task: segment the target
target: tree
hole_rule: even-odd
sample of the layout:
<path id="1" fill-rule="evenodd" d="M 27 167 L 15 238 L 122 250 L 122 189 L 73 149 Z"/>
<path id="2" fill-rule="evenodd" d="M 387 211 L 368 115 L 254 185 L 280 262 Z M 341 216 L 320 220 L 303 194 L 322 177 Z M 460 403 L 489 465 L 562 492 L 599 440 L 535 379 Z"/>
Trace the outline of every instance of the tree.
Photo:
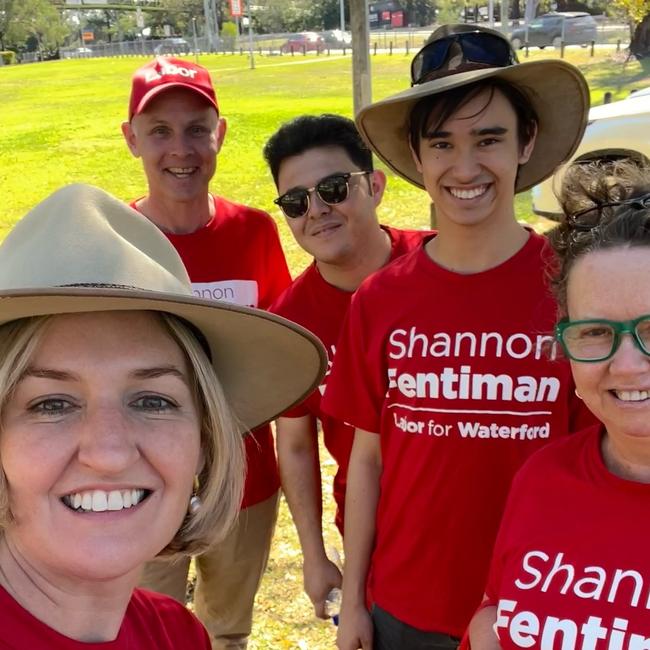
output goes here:
<path id="1" fill-rule="evenodd" d="M 437 21 L 439 24 L 452 23 L 457 23 L 461 14 L 465 7 L 465 3 L 464 0 L 438 0 L 437 5 L 438 10 Z"/>
<path id="2" fill-rule="evenodd" d="M 36 48 L 40 53 L 44 50 L 54 51 L 62 44 L 69 33 L 69 28 L 63 20 L 60 12 L 49 0 L 0 0 L 0 43 L 2 48 L 23 49 L 30 38 Z"/>
<path id="3" fill-rule="evenodd" d="M 314 7 L 317 3 L 310 0 L 257 0 L 256 7 L 252 15 L 253 24 L 255 31 L 262 33 L 295 32 L 315 29 L 314 12 Z"/>
<path id="4" fill-rule="evenodd" d="M 185 35 L 191 32 L 191 20 L 192 16 L 200 17 L 202 24 L 204 19 L 203 6 L 203 0 L 161 0 L 160 5 L 166 11 L 146 12 L 146 24 L 151 30 L 152 36 L 159 37 L 163 35 L 164 25 L 166 24 L 170 26 L 172 33 L 181 35 Z"/>
<path id="5" fill-rule="evenodd" d="M 202 27 L 205 23 L 204 0 L 160 0 L 159 4 L 165 11 L 148 13 L 147 26 L 152 28 L 152 34 L 162 34 L 163 25 L 168 24 L 174 34 L 188 35 L 192 33 L 192 19 L 196 19 L 196 24 Z M 228 0 L 219 0 L 215 1 L 216 9 L 216 22 L 220 31 L 224 21 L 228 21 L 230 17 Z"/>
<path id="6" fill-rule="evenodd" d="M 621 11 L 625 16 L 630 27 L 631 40 L 630 47 L 630 52 L 639 58 L 650 57 L 650 0 L 613 0 L 613 6 Z"/>
<path id="7" fill-rule="evenodd" d="M 650 0 L 615 0 L 615 4 L 624 10 L 627 15 L 630 24 L 631 34 L 630 52 L 638 58 L 650 57 Z"/>
<path id="8" fill-rule="evenodd" d="M 401 0 L 400 4 L 405 11 L 408 23 L 418 25 L 418 26 L 429 25 L 435 22 L 436 18 L 435 6 L 433 0 Z"/>

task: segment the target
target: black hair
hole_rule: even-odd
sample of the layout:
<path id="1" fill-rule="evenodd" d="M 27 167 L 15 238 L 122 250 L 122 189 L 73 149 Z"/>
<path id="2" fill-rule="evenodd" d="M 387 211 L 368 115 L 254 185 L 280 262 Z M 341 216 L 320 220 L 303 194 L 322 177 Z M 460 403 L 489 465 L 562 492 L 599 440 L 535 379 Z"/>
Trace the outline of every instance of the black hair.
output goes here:
<path id="1" fill-rule="evenodd" d="M 426 137 L 427 133 L 438 130 L 454 113 L 485 91 L 489 91 L 489 96 L 484 107 L 478 111 L 477 115 L 487 108 L 493 98 L 495 91 L 501 92 L 509 102 L 516 114 L 518 142 L 521 148 L 527 145 L 535 134 L 539 119 L 528 94 L 524 89 L 498 78 L 489 78 L 481 81 L 451 89 L 442 93 L 425 97 L 416 103 L 410 114 L 408 129 L 409 133 L 410 144 L 419 157 L 420 145 L 420 139 Z"/>
<path id="2" fill-rule="evenodd" d="M 365 144 L 351 119 L 336 114 L 322 114 L 320 115 L 303 115 L 283 124 L 270 138 L 263 149 L 263 155 L 270 168 L 274 181 L 277 187 L 280 166 L 285 159 L 301 154 L 311 149 L 319 147 L 339 147 L 345 150 L 352 162 L 362 171 L 373 171 L 372 153 Z"/>
<path id="3" fill-rule="evenodd" d="M 630 160 L 583 163 L 576 163 L 569 168 L 565 176 L 559 197 L 564 214 L 560 223 L 549 236 L 549 240 L 557 255 L 559 269 L 552 280 L 561 315 L 567 315 L 567 285 L 569 274 L 578 259 L 592 252 L 623 247 L 650 247 L 650 207 L 645 207 L 641 201 L 634 202 L 638 197 L 650 198 L 650 168 Z"/>

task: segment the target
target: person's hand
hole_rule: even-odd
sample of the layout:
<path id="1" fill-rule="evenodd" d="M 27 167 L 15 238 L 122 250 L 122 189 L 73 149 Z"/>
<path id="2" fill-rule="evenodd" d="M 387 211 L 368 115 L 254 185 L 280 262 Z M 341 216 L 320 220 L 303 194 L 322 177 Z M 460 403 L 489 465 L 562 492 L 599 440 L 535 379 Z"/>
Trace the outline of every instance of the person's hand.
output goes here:
<path id="1" fill-rule="evenodd" d="M 342 608 L 339 620 L 336 643 L 338 650 L 372 650 L 373 644 L 373 629 L 371 617 L 364 605 L 360 605 L 353 608 L 347 607 Z"/>
<path id="2" fill-rule="evenodd" d="M 342 583 L 342 576 L 339 567 L 325 556 L 321 562 L 309 562 L 305 561 L 303 565 L 303 574 L 304 590 L 309 597 L 314 607 L 315 615 L 320 618 L 327 619 L 328 617 L 325 611 L 325 602 L 328 594 L 334 588 L 340 588 Z"/>

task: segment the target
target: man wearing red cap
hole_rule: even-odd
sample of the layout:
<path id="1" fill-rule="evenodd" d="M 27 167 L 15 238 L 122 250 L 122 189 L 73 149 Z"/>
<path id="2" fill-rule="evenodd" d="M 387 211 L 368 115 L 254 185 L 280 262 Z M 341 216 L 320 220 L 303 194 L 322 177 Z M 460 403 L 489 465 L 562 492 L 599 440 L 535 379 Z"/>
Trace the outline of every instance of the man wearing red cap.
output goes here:
<path id="1" fill-rule="evenodd" d="M 148 194 L 132 202 L 132 206 L 157 225 L 167 236 L 182 257 L 192 281 L 194 295 L 267 309 L 291 281 L 275 224 L 265 212 L 231 202 L 209 192 L 209 183 L 216 171 L 216 159 L 226 135 L 226 120 L 221 117 L 209 73 L 205 68 L 183 60 L 160 57 L 138 69 L 133 76 L 128 121 L 122 124 L 122 131 L 132 155 L 141 158 L 148 183 Z M 252 624 L 253 601 L 266 565 L 277 512 L 279 479 L 271 432 L 268 425 L 254 431 L 246 439 L 248 469 L 246 485 L 239 522 L 229 536 L 196 559 L 197 581 L 194 599 L 197 613 L 210 632 L 214 649 L 245 649 Z M 143 581 L 146 586 L 184 601 L 189 561 L 171 564 L 157 561 L 148 565 Z"/>

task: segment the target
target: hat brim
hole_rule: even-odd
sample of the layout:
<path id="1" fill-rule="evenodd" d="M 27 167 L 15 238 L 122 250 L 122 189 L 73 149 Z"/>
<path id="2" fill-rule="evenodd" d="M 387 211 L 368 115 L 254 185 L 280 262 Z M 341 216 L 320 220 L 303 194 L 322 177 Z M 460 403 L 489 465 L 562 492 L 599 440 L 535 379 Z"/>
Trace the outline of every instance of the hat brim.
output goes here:
<path id="1" fill-rule="evenodd" d="M 143 96 L 138 104 L 134 109 L 129 119 L 143 112 L 150 103 L 160 94 L 175 88 L 181 88 L 192 92 L 200 96 L 208 103 L 219 113 L 218 107 L 213 98 L 207 93 L 193 85 L 180 82 L 172 82 L 159 85 L 151 89 Z"/>
<path id="2" fill-rule="evenodd" d="M 305 329 L 281 317 L 259 310 L 186 296 L 125 289 L 81 288 L 55 288 L 0 291 L 0 325 L 23 317 L 105 311 L 142 310 L 166 312 L 187 320 L 200 330 L 210 346 L 213 365 L 227 398 L 242 426 L 242 432 L 255 428 L 270 421 L 311 394 L 325 374 L 327 358 L 319 339 Z"/>
<path id="3" fill-rule="evenodd" d="M 528 62 L 500 68 L 488 68 L 458 73 L 420 84 L 364 108 L 357 114 L 356 121 L 358 129 L 370 147 L 385 164 L 399 175 L 419 187 L 424 188 L 422 175 L 418 172 L 409 147 L 408 120 L 412 110 L 419 100 L 455 88 L 491 78 L 502 79 L 526 91 L 539 118 L 536 142 L 530 160 L 521 166 L 515 191 L 522 192 L 541 182 L 552 174 L 557 167 L 570 158 L 577 148 L 585 131 L 590 103 L 588 86 L 580 72 L 573 66 L 562 61 Z"/>

